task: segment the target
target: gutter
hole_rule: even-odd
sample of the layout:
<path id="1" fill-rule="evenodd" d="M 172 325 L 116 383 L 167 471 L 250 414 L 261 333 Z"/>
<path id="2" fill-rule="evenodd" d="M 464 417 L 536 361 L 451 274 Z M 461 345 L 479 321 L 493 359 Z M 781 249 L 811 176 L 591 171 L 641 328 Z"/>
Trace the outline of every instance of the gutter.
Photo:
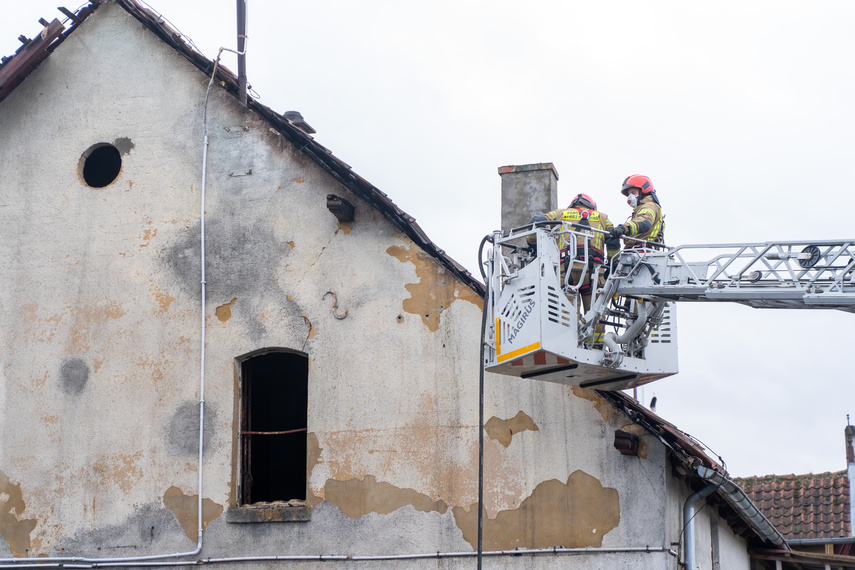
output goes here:
<path id="1" fill-rule="evenodd" d="M 789 543 L 763 514 L 738 485 L 717 471 L 703 466 L 698 466 L 695 471 L 703 480 L 718 486 L 716 493 L 728 503 L 760 538 L 785 550 L 790 550 Z"/>
<path id="2" fill-rule="evenodd" d="M 803 539 L 792 539 L 786 541 L 788 545 L 793 546 L 826 545 L 824 544 L 855 544 L 855 537 L 848 537 L 821 538 Z"/>

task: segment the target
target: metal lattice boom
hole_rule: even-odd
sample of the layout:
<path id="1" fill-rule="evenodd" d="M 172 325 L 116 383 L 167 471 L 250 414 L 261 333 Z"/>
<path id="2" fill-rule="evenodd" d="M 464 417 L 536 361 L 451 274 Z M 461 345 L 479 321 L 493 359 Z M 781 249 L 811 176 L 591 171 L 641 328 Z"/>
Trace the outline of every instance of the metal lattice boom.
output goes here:
<path id="1" fill-rule="evenodd" d="M 718 301 L 735 302 L 758 308 L 787 308 L 832 309 L 855 312 L 855 240 L 805 242 L 771 242 L 750 244 L 686 245 L 663 250 L 635 248 L 622 251 L 609 278 L 618 284 L 616 290 L 618 294 L 673 301 Z"/>

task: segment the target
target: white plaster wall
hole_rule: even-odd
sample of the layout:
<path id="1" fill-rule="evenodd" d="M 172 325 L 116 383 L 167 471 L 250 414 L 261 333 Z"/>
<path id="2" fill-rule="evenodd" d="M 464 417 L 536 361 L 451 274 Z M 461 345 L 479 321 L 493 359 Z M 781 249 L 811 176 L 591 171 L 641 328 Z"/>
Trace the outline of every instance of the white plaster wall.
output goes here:
<path id="1" fill-rule="evenodd" d="M 719 529 L 720 559 L 720 569 L 749 570 L 751 566 L 749 558 L 747 555 L 747 543 L 742 537 L 736 536 L 724 520 L 719 517 L 715 517 L 709 524 L 717 524 Z"/>
<path id="2" fill-rule="evenodd" d="M 197 493 L 196 436 L 200 338 L 198 242 L 203 98 L 208 79 L 115 5 L 105 5 L 0 105 L 0 255 L 8 264 L 1 274 L 0 387 L 0 470 L 20 489 L 26 508 L 17 510 L 15 524 L 35 521 L 28 548 L 35 554 L 134 555 L 193 548 L 162 500 L 173 485 L 189 497 Z M 206 533 L 205 556 L 253 554 L 369 554 L 471 549 L 452 510 L 472 511 L 477 500 L 479 306 L 467 299 L 473 296 L 378 213 L 344 189 L 229 96 L 215 88 L 209 109 L 208 224 L 206 442 L 203 497 L 226 509 L 234 498 L 235 358 L 264 347 L 292 348 L 309 354 L 309 428 L 322 452 L 309 480 L 310 493 L 322 500 L 328 481 L 375 479 L 446 504 L 448 511 L 424 513 L 408 506 L 389 513 L 351 518 L 326 501 L 314 508 L 311 523 L 236 525 L 216 517 Z M 524 411 L 538 428 L 515 434 L 507 447 L 489 437 L 485 444 L 485 503 L 488 519 L 518 508 L 546 481 L 563 483 L 578 470 L 618 493 L 620 520 L 601 541 L 605 547 L 666 546 L 667 466 L 663 446 L 645 435 L 645 458 L 621 456 L 612 446 L 614 431 L 631 423 L 593 394 L 554 384 L 487 375 L 486 416 L 507 420 Z M 103 189 L 89 189 L 77 175 L 81 154 L 94 143 L 131 140 L 118 181 Z M 445 304 L 435 332 L 404 306 L 411 296 L 434 295 Z M 677 567 L 668 555 L 608 555 L 608 568 Z M 330 191 L 356 204 L 356 222 L 342 228 L 324 206 Z M 587 558 L 531 559 L 531 567 L 591 568 Z M 344 320 L 335 319 L 328 291 L 335 292 Z M 224 323 L 214 310 L 235 300 Z M 17 554 L 7 538 L 0 551 Z M 520 535 L 533 532 L 531 524 L 516 528 Z M 522 567 L 505 560 L 494 567 Z M 421 291 L 421 281 L 437 283 Z"/>

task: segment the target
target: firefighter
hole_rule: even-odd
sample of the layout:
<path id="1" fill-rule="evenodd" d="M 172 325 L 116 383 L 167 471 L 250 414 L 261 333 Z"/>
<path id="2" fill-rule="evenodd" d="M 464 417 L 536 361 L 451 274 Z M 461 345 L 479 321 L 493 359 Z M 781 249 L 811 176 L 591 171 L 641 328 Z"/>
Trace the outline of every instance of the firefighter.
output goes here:
<path id="1" fill-rule="evenodd" d="M 623 195 L 627 197 L 627 203 L 634 209 L 628 221 L 613 228 L 610 233 L 613 238 L 624 236 L 647 242 L 664 243 L 664 218 L 655 189 L 650 179 L 643 175 L 631 175 L 624 180 L 621 191 Z M 632 240 L 625 240 L 630 247 L 640 247 L 645 245 L 641 242 Z"/>
<path id="2" fill-rule="evenodd" d="M 585 237 L 564 233 L 560 234 L 558 246 L 561 252 L 562 265 L 561 270 L 561 281 L 563 286 L 564 276 L 569 267 L 571 274 L 571 280 L 574 285 L 583 282 L 579 290 L 585 312 L 590 306 L 592 287 L 591 275 L 598 265 L 605 265 L 607 261 L 606 254 L 610 255 L 619 248 L 619 240 L 610 238 L 606 233 L 592 231 L 588 238 L 587 269 L 585 271 Z M 595 201 L 587 194 L 577 194 L 566 209 L 556 210 L 541 216 L 533 216 L 532 222 L 554 220 L 575 224 L 566 228 L 576 231 L 583 230 L 578 226 L 587 226 L 605 232 L 612 232 L 613 224 L 604 213 L 598 211 Z M 601 272 L 598 279 L 598 286 L 604 285 L 604 278 Z"/>

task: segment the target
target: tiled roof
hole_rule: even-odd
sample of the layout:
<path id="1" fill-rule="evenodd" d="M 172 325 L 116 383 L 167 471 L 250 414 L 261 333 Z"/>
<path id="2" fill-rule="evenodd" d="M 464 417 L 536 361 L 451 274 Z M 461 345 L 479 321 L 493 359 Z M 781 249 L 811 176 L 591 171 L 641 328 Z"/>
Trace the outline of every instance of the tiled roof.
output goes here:
<path id="1" fill-rule="evenodd" d="M 848 537 L 851 531 L 849 485 L 846 471 L 819 474 L 751 477 L 734 479 L 787 540 Z"/>

